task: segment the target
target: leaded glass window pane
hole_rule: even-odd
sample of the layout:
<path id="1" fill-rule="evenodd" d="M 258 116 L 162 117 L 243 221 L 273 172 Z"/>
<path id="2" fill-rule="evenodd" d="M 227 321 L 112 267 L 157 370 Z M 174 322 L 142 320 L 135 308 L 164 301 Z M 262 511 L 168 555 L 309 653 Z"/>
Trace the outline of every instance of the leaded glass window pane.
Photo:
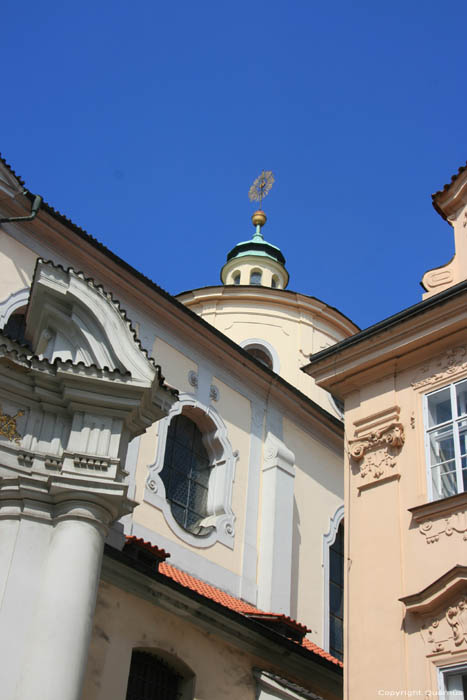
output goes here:
<path id="1" fill-rule="evenodd" d="M 335 540 L 329 551 L 329 562 L 330 566 L 329 575 L 329 607 L 330 653 L 337 658 L 342 660 L 343 656 L 343 604 L 344 582 L 344 522 L 340 523 Z"/>
<path id="2" fill-rule="evenodd" d="M 175 519 L 184 529 L 193 532 L 198 529 L 207 512 L 208 487 L 210 471 L 210 460 L 203 442 L 202 434 L 194 421 L 182 414 L 173 418 L 168 429 L 165 455 L 163 468 L 160 475 L 166 490 L 166 498 L 170 502 L 172 513 Z"/>

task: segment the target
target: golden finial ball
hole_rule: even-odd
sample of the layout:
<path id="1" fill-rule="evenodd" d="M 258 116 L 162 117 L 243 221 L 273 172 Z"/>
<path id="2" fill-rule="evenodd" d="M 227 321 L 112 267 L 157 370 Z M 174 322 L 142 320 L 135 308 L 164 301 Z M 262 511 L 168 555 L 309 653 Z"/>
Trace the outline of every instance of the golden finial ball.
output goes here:
<path id="1" fill-rule="evenodd" d="M 265 212 L 261 210 L 256 210 L 252 216 L 252 222 L 255 227 L 259 225 L 261 227 L 266 223 L 267 219 Z"/>

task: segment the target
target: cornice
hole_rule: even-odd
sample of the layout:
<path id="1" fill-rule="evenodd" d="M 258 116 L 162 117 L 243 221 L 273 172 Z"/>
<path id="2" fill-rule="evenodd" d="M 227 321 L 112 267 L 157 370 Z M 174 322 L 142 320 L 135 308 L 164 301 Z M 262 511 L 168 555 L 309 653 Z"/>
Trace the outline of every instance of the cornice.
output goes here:
<path id="1" fill-rule="evenodd" d="M 449 221 L 449 219 L 467 200 L 467 164 L 460 167 L 457 173 L 453 175 L 449 184 L 446 184 L 442 190 L 437 192 L 432 195 L 432 202 L 435 209 L 444 219 Z"/>
<path id="2" fill-rule="evenodd" d="M 319 385 L 337 395 L 344 395 L 364 384 L 397 369 L 400 370 L 424 361 L 436 352 L 440 342 L 459 331 L 466 331 L 466 313 L 467 283 L 463 282 L 382 322 L 311 357 L 310 363 L 302 370 L 313 376 Z"/>
<path id="3" fill-rule="evenodd" d="M 205 287 L 187 291 L 177 294 L 176 298 L 188 308 L 201 304 L 215 301 L 241 303 L 258 303 L 264 310 L 264 303 L 269 304 L 273 307 L 280 307 L 286 311 L 291 310 L 309 314 L 331 324 L 338 329 L 340 333 L 348 336 L 354 334 L 360 330 L 355 324 L 337 309 L 314 297 L 307 296 L 291 290 L 272 289 L 268 287 L 240 285 L 226 285 Z"/>
<path id="4" fill-rule="evenodd" d="M 414 594 L 405 596 L 398 600 L 404 603 L 408 612 L 419 614 L 424 614 L 432 612 L 450 600 L 462 591 L 465 592 L 467 588 L 467 566 L 458 564 L 424 589 Z"/>

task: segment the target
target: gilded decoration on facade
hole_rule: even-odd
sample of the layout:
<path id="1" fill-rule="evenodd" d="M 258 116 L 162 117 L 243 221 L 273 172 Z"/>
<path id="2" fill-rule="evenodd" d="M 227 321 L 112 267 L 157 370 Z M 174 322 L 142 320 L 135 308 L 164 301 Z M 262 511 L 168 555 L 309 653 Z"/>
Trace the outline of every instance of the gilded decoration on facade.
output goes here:
<path id="1" fill-rule="evenodd" d="M 448 350 L 433 360 L 419 367 L 417 374 L 418 379 L 412 382 L 412 387 L 417 389 L 435 384 L 444 380 L 450 381 L 453 376 L 467 370 L 467 346 L 459 346 Z"/>
<path id="2" fill-rule="evenodd" d="M 351 458 L 359 465 L 359 476 L 367 482 L 378 480 L 393 475 L 397 462 L 396 458 L 405 441 L 403 425 L 399 422 L 394 422 L 349 441 L 349 450 Z"/>
<path id="3" fill-rule="evenodd" d="M 0 406 L 0 436 L 6 437 L 6 439 L 19 445 L 22 437 L 18 431 L 16 422 L 18 418 L 24 415 L 24 411 L 22 410 L 18 411 L 13 417 L 3 412 L 1 405 Z"/>
<path id="4" fill-rule="evenodd" d="M 422 636 L 427 645 L 429 655 L 432 654 L 457 651 L 461 648 L 467 648 L 467 598 L 462 598 L 454 605 L 450 606 L 440 615 L 433 618 L 422 626 L 421 630 Z"/>

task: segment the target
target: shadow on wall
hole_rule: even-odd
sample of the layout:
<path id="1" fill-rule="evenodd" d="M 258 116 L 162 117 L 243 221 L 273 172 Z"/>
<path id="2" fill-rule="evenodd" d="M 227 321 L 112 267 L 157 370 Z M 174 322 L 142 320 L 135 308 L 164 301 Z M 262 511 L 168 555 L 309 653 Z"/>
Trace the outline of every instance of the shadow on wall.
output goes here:
<path id="1" fill-rule="evenodd" d="M 301 545 L 300 522 L 300 517 L 299 512 L 295 498 L 294 497 L 293 520 L 292 543 L 292 572 L 291 587 L 290 616 L 296 620 L 298 617 L 298 587 L 300 578 L 299 573 L 300 558 L 299 555 Z"/>

